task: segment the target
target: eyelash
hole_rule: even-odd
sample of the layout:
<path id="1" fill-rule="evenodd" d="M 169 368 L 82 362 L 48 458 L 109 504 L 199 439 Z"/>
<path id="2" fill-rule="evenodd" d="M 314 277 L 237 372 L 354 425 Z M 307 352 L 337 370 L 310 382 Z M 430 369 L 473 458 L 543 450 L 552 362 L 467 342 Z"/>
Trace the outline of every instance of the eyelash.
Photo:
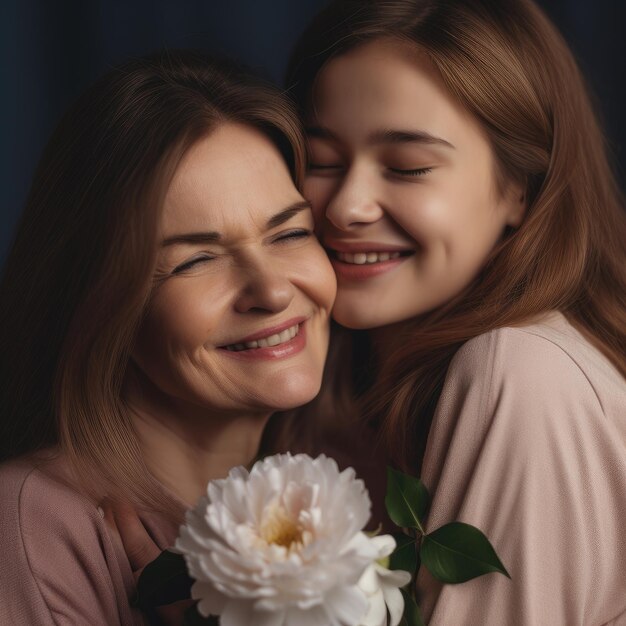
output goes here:
<path id="1" fill-rule="evenodd" d="M 210 261 L 214 259 L 215 257 L 208 256 L 204 256 L 196 257 L 177 266 L 172 272 L 172 274 L 176 274 L 181 273 L 193 267 L 199 263 Z"/>
<path id="2" fill-rule="evenodd" d="M 308 167 L 309 170 L 323 170 L 338 169 L 342 166 L 340 165 L 324 165 L 312 163 L 309 163 L 307 167 Z"/>
<path id="3" fill-rule="evenodd" d="M 419 168 L 406 170 L 395 168 L 387 168 L 393 174 L 401 176 L 416 177 L 422 176 L 431 172 L 433 168 Z M 322 165 L 311 163 L 307 166 L 309 170 L 318 170 L 327 171 L 340 169 L 342 165 Z"/>
<path id="4" fill-rule="evenodd" d="M 279 241 L 287 241 L 291 239 L 297 239 L 309 237 L 312 233 L 312 231 L 305 229 L 298 229 L 284 233 L 277 237 L 274 241 L 278 242 Z"/>
<path id="5" fill-rule="evenodd" d="M 393 168 L 388 169 L 393 173 L 402 176 L 417 177 L 422 176 L 431 172 L 433 168 L 418 168 L 409 170 L 405 170 Z"/>

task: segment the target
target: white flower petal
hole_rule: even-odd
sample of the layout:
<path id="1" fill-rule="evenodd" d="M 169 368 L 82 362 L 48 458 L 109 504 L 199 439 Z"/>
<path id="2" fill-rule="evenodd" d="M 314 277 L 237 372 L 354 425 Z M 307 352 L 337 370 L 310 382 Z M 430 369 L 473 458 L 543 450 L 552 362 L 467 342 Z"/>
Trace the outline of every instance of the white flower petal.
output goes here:
<path id="1" fill-rule="evenodd" d="M 284 610 L 274 611 L 263 611 L 255 610 L 254 615 L 254 626 L 284 626 L 286 617 Z"/>
<path id="2" fill-rule="evenodd" d="M 191 592 L 192 599 L 199 599 L 198 610 L 202 616 L 207 617 L 210 615 L 219 615 L 223 612 L 227 598 L 220 593 L 211 585 L 207 583 L 196 582 L 192 585 Z"/>
<path id="3" fill-rule="evenodd" d="M 387 611 L 382 590 L 378 589 L 376 592 L 368 597 L 368 607 L 367 612 L 361 619 L 358 626 L 386 626 L 387 620 Z"/>
<path id="4" fill-rule="evenodd" d="M 397 587 L 403 587 L 409 583 L 412 577 L 410 573 L 403 570 L 391 570 L 384 568 L 377 564 L 374 564 L 378 574 L 381 577 L 383 585 Z"/>
<path id="5" fill-rule="evenodd" d="M 380 553 L 378 558 L 383 558 L 390 555 L 395 550 L 396 546 L 396 542 L 392 535 L 380 535 L 372 537 L 372 541 Z"/>
<path id="6" fill-rule="evenodd" d="M 341 626 L 340 623 L 331 616 L 329 614 L 323 606 L 317 606 L 309 610 L 303 611 L 295 607 L 288 610 L 286 616 L 284 624 L 290 626 Z"/>
<path id="7" fill-rule="evenodd" d="M 239 600 L 231 600 L 226 605 L 223 611 L 220 615 L 220 626 L 250 626 L 256 622 L 254 620 L 255 614 L 252 607 L 252 603 Z"/>
<path id="8" fill-rule="evenodd" d="M 389 612 L 390 618 L 390 622 L 389 626 L 398 626 L 404 611 L 404 599 L 399 589 L 392 587 L 387 587 L 383 586 L 383 592 L 385 603 Z"/>
<path id="9" fill-rule="evenodd" d="M 334 590 L 327 595 L 325 599 L 325 605 L 327 610 L 337 617 L 339 621 L 347 626 L 357 626 L 362 618 L 368 610 L 368 601 L 364 594 L 357 586 L 339 588 Z"/>
<path id="10" fill-rule="evenodd" d="M 380 585 L 378 573 L 374 565 L 370 565 L 362 575 L 358 582 L 358 587 L 368 596 L 374 594 L 380 587 Z"/>

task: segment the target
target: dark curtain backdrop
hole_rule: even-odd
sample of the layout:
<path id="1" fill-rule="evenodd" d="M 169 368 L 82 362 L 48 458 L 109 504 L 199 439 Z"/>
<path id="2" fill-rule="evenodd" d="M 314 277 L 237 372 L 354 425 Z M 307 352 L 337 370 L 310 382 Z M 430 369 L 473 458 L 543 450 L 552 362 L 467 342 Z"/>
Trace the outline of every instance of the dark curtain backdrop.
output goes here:
<path id="1" fill-rule="evenodd" d="M 4 259 L 40 153 L 60 115 L 78 94 L 102 72 L 128 57 L 141 55 L 163 47 L 193 47 L 226 53 L 260 69 L 277 81 L 281 80 L 288 54 L 300 30 L 326 0 L 109 0 L 5 0 L 0 3 L 0 40 L 2 97 L 0 182 L 3 193 L 2 214 L 0 218 L 0 262 Z M 595 92 L 622 186 L 626 178 L 626 95 L 624 85 L 626 77 L 626 46 L 620 0 L 539 0 L 541 4 L 567 38 Z"/>

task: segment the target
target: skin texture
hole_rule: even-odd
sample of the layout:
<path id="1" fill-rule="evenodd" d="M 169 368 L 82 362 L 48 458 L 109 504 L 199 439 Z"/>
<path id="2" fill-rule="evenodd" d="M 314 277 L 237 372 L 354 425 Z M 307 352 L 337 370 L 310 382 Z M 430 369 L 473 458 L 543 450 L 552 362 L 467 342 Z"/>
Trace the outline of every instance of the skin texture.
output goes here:
<path id="1" fill-rule="evenodd" d="M 378 40 L 355 49 L 331 61 L 318 75 L 313 92 L 313 110 L 307 122 L 310 148 L 310 166 L 304 186 L 304 196 L 312 202 L 318 233 L 329 253 L 338 277 L 338 292 L 333 315 L 338 322 L 350 328 L 378 328 L 423 314 L 449 301 L 473 280 L 507 226 L 518 226 L 523 217 L 524 203 L 521 188 L 511 184 L 505 190 L 497 190 L 493 152 L 477 121 L 448 94 L 432 64 L 413 45 L 389 40 Z M 350 265 L 337 259 L 337 252 L 401 251 L 401 258 L 369 266 Z"/>
<path id="2" fill-rule="evenodd" d="M 223 124 L 189 150 L 175 173 L 164 202 L 160 247 L 153 293 L 132 354 L 132 361 L 125 392 L 148 463 L 155 474 L 184 500 L 192 504 L 205 489 L 207 480 L 224 476 L 232 466 L 249 463 L 255 456 L 266 420 L 274 410 L 297 407 L 313 398 L 319 390 L 328 342 L 328 320 L 336 289 L 334 274 L 323 249 L 312 234 L 312 213 L 295 187 L 280 153 L 266 137 L 254 129 L 234 124 Z M 299 331 L 305 338 L 298 349 L 284 355 L 277 348 L 264 358 L 250 359 L 223 347 L 291 320 L 303 320 Z M 220 232 L 220 240 L 182 241 L 180 235 Z M 279 214 L 283 217 L 268 226 L 268 220 Z"/>

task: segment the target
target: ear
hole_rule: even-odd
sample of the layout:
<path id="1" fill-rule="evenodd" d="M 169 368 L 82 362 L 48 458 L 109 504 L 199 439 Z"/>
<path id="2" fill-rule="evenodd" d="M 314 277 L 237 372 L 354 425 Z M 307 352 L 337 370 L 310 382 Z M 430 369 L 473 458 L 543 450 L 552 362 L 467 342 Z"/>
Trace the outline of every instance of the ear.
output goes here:
<path id="1" fill-rule="evenodd" d="M 506 215 L 506 225 L 516 228 L 520 226 L 524 218 L 527 209 L 526 194 L 526 185 L 521 183 L 510 183 L 504 198 Z"/>

